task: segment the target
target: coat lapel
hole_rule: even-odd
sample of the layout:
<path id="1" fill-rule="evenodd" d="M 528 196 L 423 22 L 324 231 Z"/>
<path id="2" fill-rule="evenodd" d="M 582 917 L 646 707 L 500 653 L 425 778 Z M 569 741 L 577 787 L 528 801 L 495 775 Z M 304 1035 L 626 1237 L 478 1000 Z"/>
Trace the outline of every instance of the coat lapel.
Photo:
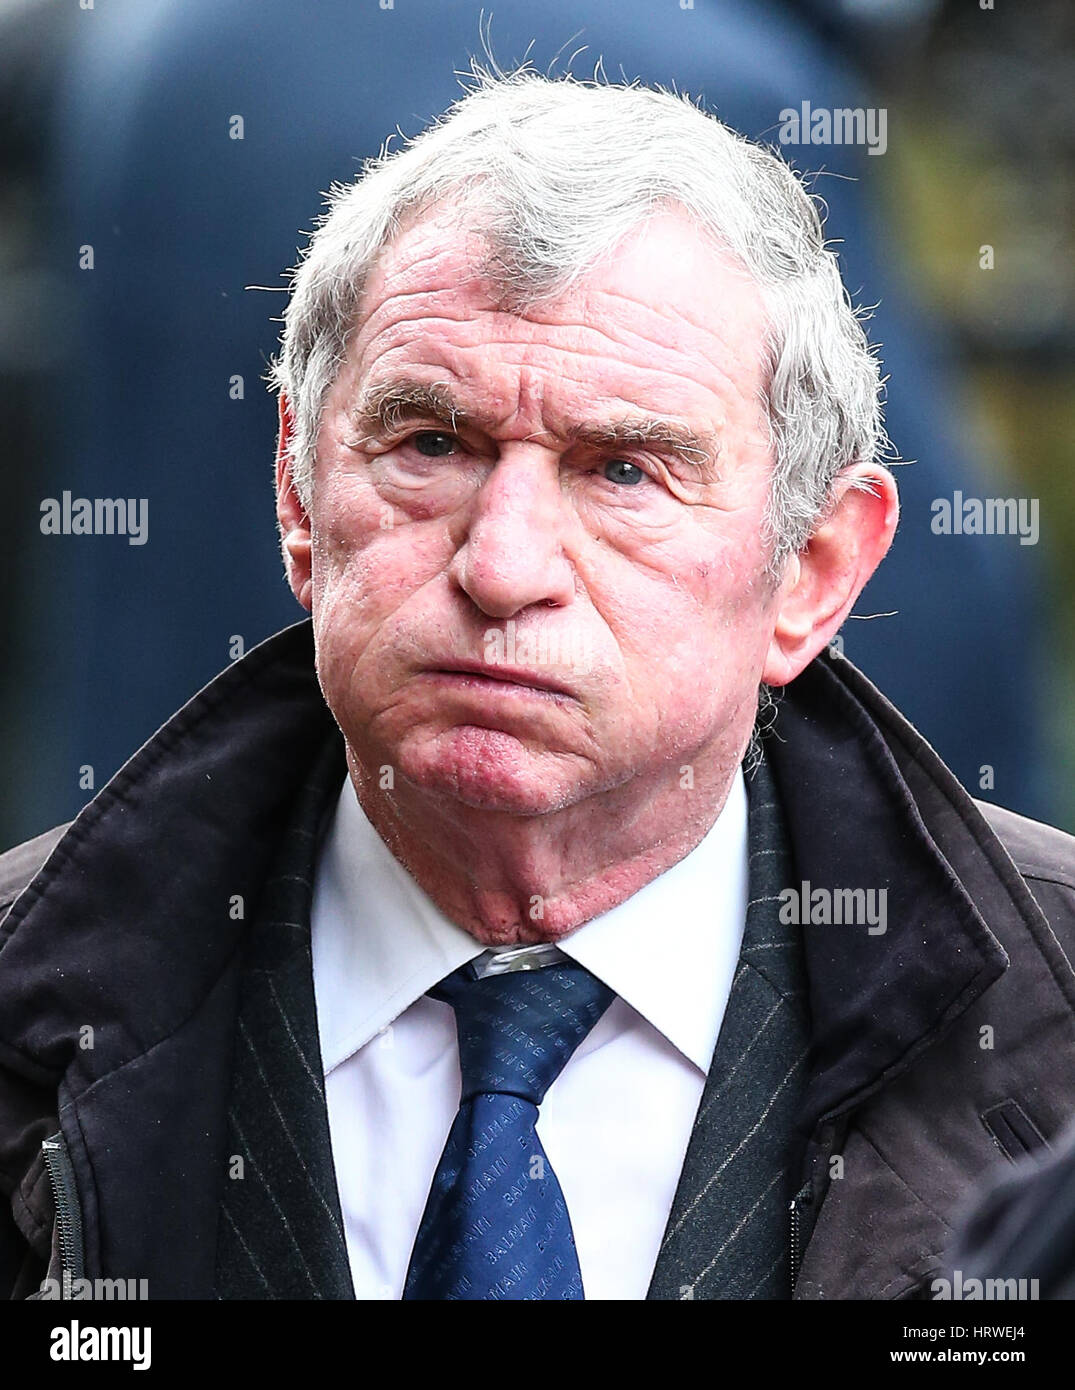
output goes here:
<path id="1" fill-rule="evenodd" d="M 224 1180 L 218 1230 L 216 1292 L 221 1299 L 349 1299 L 354 1298 L 329 1132 L 313 986 L 309 926 L 315 852 L 324 815 L 332 810 L 345 770 L 340 739 L 333 737 L 301 794 L 276 867 L 268 883 L 243 966 L 228 1124 L 228 1171 Z"/>
<path id="2" fill-rule="evenodd" d="M 806 1076 L 808 1023 L 798 927 L 780 922 L 779 891 L 790 882 L 790 865 L 779 799 L 763 756 L 748 781 L 749 902 L 739 962 L 647 1298 L 663 1300 L 689 1298 L 775 1299 L 791 1297 L 788 1257 L 788 1205 L 795 1188 L 801 1142 L 795 1128 Z"/>

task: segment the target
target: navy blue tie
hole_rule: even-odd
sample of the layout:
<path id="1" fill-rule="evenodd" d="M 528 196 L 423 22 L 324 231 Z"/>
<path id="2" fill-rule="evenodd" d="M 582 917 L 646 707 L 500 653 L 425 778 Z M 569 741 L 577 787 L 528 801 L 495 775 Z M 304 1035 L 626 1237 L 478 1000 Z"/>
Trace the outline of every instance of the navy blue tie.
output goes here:
<path id="1" fill-rule="evenodd" d="M 456 1015 L 462 1082 L 460 1105 L 434 1178 L 414 1246 L 403 1295 L 404 1300 L 485 1300 L 584 1299 L 582 1279 L 564 1196 L 535 1130 L 539 1104 L 569 1059 L 614 998 L 614 992 L 574 961 L 476 978 L 469 964 L 452 973 L 428 993 L 453 1005 Z"/>

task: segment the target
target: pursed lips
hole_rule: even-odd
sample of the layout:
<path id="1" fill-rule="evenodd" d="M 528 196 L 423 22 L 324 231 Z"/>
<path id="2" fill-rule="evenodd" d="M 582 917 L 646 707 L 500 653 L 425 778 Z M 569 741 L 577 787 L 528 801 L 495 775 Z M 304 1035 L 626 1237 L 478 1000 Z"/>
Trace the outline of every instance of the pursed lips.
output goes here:
<path id="1" fill-rule="evenodd" d="M 459 687 L 505 694 L 526 693 L 554 699 L 576 698 L 569 688 L 546 675 L 498 664 L 455 662 L 428 669 L 422 674 L 435 678 L 442 678 Z"/>

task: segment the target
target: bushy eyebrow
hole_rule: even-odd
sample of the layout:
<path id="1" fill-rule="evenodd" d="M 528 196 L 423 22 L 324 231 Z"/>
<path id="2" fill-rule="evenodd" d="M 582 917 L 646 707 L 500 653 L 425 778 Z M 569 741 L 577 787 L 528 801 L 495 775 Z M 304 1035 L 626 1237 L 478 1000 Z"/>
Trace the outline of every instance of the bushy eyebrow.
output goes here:
<path id="1" fill-rule="evenodd" d="M 658 416 L 637 415 L 599 423 L 582 423 L 569 429 L 565 442 L 606 453 L 622 449 L 643 449 L 677 458 L 684 464 L 712 476 L 720 449 L 717 437 L 699 433 L 683 423 Z M 361 438 L 391 434 L 410 423 L 434 420 L 453 432 L 461 423 L 491 429 L 493 424 L 463 409 L 444 386 L 397 379 L 368 388 L 350 414 L 351 423 Z"/>
<path id="2" fill-rule="evenodd" d="M 719 454 L 719 443 L 714 437 L 703 435 L 680 423 L 659 417 L 629 417 L 599 425 L 579 425 L 572 430 L 570 436 L 574 442 L 604 453 L 625 449 L 643 449 L 677 458 L 686 465 L 711 474 Z"/>
<path id="3" fill-rule="evenodd" d="M 469 420 L 444 387 L 411 381 L 390 381 L 368 388 L 350 413 L 351 422 L 360 435 L 391 434 L 405 424 L 420 420 L 433 419 L 454 430 L 459 422 Z"/>

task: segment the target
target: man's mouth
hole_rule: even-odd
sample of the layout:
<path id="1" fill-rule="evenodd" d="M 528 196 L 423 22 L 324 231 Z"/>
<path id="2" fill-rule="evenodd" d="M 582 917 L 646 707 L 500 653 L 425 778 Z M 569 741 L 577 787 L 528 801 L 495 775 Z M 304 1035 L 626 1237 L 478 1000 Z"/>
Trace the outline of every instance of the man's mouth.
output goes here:
<path id="1" fill-rule="evenodd" d="M 422 674 L 460 689 L 470 689 L 494 695 L 517 695 L 559 699 L 575 698 L 574 693 L 568 686 L 544 673 L 504 665 L 478 662 L 453 662 L 434 668 L 428 668 Z"/>

